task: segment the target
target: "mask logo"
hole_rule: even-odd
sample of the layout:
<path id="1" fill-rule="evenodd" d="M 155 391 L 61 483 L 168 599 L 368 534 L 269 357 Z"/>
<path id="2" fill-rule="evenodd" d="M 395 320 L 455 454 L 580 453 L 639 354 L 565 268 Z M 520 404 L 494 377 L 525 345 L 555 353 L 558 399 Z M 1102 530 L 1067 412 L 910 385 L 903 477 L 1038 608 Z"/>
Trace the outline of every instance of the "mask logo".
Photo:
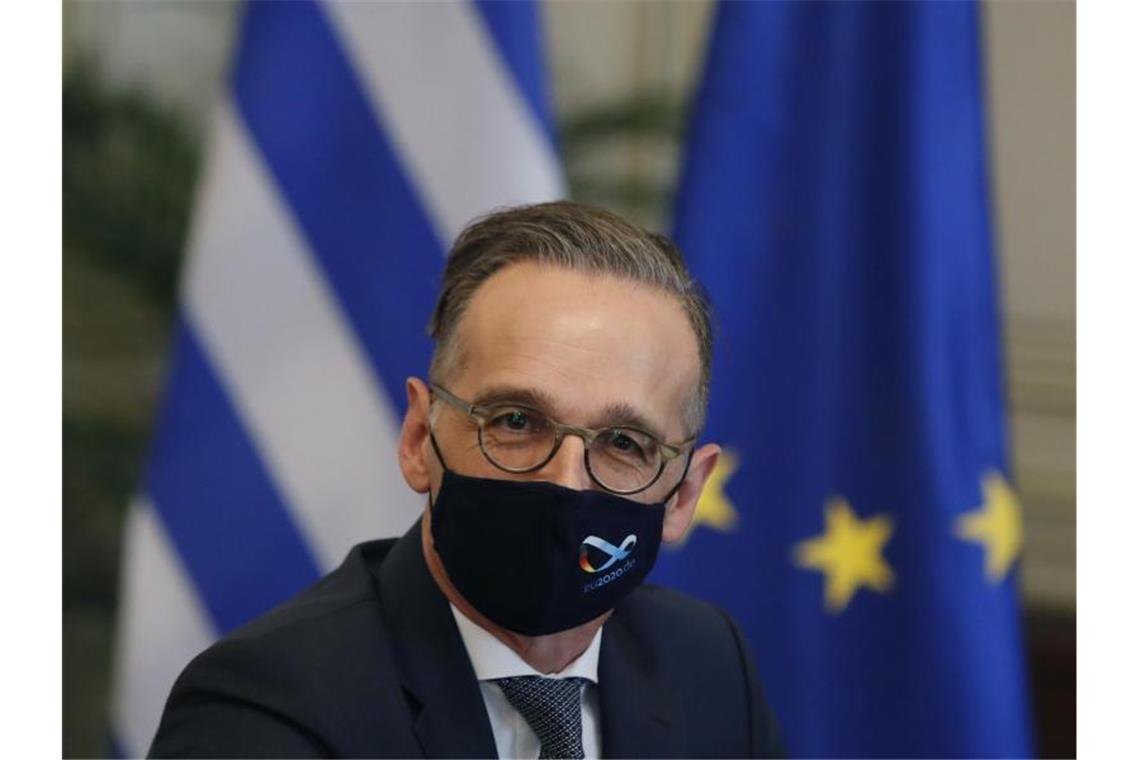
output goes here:
<path id="1" fill-rule="evenodd" d="M 582 570 L 589 573 L 597 573 L 607 569 L 617 562 L 626 558 L 630 555 L 637 542 L 637 535 L 631 534 L 625 538 L 620 547 L 615 546 L 600 538 L 592 535 L 583 540 L 580 550 L 580 558 L 579 565 Z M 593 547 L 608 555 L 609 559 L 599 567 L 595 567 L 589 562 L 587 547 Z"/>

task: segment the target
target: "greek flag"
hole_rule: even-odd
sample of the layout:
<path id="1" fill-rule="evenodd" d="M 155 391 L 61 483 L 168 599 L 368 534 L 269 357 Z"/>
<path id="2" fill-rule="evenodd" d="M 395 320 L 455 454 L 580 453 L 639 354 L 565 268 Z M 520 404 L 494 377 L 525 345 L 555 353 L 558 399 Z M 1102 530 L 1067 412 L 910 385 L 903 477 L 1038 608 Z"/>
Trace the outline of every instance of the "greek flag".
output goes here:
<path id="1" fill-rule="evenodd" d="M 538 8 L 533 4 L 476 2 L 393 4 L 290 2 L 248 4 L 241 20 L 232 70 L 217 108 L 188 245 L 168 382 L 143 483 L 128 514 L 116 649 L 112 722 L 117 754 L 140 757 L 148 750 L 170 687 L 184 664 L 218 637 L 281 602 L 337 565 L 356 542 L 404 532 L 424 506 L 397 470 L 396 444 L 407 376 L 426 372 L 431 346 L 424 332 L 449 242 L 469 220 L 498 206 L 557 199 L 565 194 L 541 69 Z"/>

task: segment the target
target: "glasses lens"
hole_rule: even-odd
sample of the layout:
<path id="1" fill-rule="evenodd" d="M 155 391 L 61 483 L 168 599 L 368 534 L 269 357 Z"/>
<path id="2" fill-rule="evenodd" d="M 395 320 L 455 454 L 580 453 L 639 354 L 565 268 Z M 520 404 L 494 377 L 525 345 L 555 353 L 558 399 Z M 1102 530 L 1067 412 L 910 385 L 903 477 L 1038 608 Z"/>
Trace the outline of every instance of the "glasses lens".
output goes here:
<path id="1" fill-rule="evenodd" d="M 625 492 L 634 491 L 648 486 L 658 475 L 661 469 L 662 458 L 659 445 L 654 438 L 641 431 L 625 428 L 612 428 L 602 432 L 594 441 L 590 448 L 590 465 L 596 479 L 611 490 Z"/>
<path id="2" fill-rule="evenodd" d="M 541 413 L 525 407 L 501 405 L 490 408 L 481 435 L 481 445 L 486 456 L 495 464 L 507 470 L 522 471 L 537 466 L 547 459 L 554 447 L 556 434 L 550 419 Z"/>

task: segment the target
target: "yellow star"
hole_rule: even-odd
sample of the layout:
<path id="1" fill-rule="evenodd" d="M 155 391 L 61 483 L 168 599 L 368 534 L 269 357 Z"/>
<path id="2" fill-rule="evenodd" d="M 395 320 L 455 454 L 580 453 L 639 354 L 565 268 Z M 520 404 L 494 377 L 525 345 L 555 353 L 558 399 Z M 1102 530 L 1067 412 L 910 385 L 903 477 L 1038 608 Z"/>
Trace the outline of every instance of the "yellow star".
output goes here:
<path id="1" fill-rule="evenodd" d="M 1011 567 L 1020 553 L 1023 542 L 1023 529 L 1021 517 L 1021 505 L 1003 477 L 997 471 L 988 471 L 983 479 L 984 504 L 976 510 L 959 517 L 956 524 L 956 533 L 962 539 L 981 543 L 986 551 L 985 572 L 988 580 L 994 584 L 1001 582 L 1008 574 Z"/>
<path id="2" fill-rule="evenodd" d="M 724 490 L 727 482 L 739 466 L 739 458 L 734 451 L 726 448 L 722 452 L 700 495 L 694 516 L 682 540 L 683 542 L 699 523 L 720 531 L 728 531 L 734 529 L 738 521 L 737 512 Z"/>
<path id="3" fill-rule="evenodd" d="M 825 575 L 825 607 L 831 614 L 843 611 L 858 588 L 865 587 L 883 594 L 892 588 L 894 580 L 893 572 L 882 556 L 882 552 L 893 531 L 893 521 L 886 515 L 879 515 L 861 521 L 844 498 L 838 497 L 827 501 L 825 519 L 825 532 L 820 536 L 799 542 L 795 547 L 794 560 L 801 567 L 818 570 Z"/>

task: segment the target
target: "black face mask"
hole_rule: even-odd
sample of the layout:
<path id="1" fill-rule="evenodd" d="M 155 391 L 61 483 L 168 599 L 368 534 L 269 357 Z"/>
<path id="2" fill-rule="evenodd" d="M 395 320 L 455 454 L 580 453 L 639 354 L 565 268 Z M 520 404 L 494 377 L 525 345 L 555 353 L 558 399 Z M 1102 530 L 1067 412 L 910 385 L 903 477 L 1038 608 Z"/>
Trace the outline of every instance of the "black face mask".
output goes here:
<path id="1" fill-rule="evenodd" d="M 436 550 L 453 585 L 473 607 L 499 626 L 522 635 L 545 635 L 576 627 L 610 610 L 641 583 L 652 568 L 658 553 L 666 503 L 645 504 L 602 491 L 580 491 L 545 482 L 476 478 L 454 473 L 445 466 L 440 492 L 431 505 L 431 530 Z"/>

